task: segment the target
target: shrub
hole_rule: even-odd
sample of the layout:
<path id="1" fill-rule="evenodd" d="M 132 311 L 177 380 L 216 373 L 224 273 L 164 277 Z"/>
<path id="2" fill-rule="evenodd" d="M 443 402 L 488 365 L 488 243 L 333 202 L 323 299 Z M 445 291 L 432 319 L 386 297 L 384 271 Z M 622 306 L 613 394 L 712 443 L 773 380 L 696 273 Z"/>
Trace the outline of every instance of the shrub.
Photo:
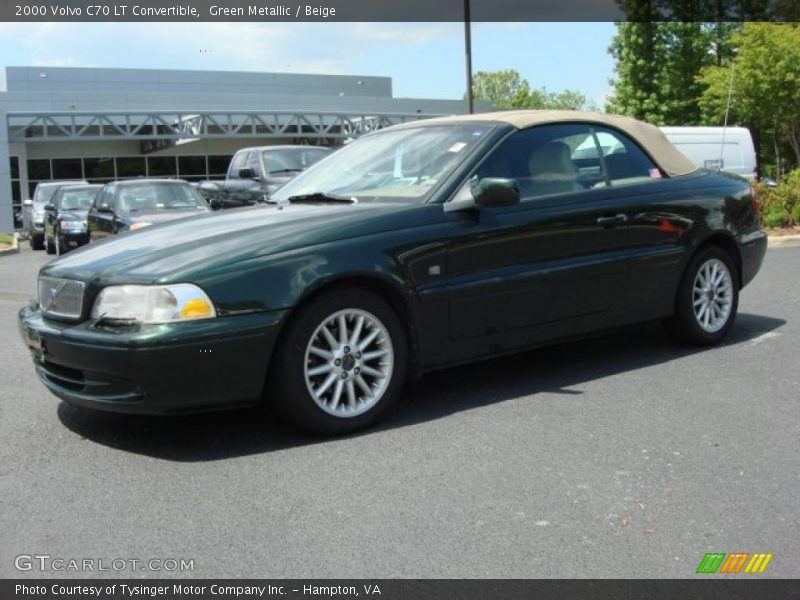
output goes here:
<path id="1" fill-rule="evenodd" d="M 765 227 L 770 228 L 778 228 L 787 226 L 792 218 L 788 210 L 777 206 L 772 206 L 762 213 L 762 220 Z"/>
<path id="2" fill-rule="evenodd" d="M 796 208 L 800 205 L 800 169 L 796 169 L 787 175 L 777 187 L 770 188 L 758 183 L 757 187 L 763 225 L 767 227 L 780 227 L 789 225 L 793 220 L 795 224 L 800 224 L 800 209 Z"/>
<path id="3" fill-rule="evenodd" d="M 800 202 L 798 202 L 792 209 L 790 213 L 793 224 L 800 227 Z"/>

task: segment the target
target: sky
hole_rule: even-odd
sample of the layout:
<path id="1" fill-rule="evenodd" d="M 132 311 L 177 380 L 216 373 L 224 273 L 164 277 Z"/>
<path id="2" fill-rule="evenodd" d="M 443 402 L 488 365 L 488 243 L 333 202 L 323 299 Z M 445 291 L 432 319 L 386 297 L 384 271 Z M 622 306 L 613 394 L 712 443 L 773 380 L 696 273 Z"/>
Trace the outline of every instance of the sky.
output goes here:
<path id="1" fill-rule="evenodd" d="M 291 72 L 391 76 L 395 97 L 456 99 L 463 97 L 465 88 L 464 23 L 83 23 L 4 23 L 0 23 L 0 66 L 59 66 Z M 553 92 L 569 88 L 580 92 L 602 109 L 614 63 L 606 51 L 614 32 L 613 23 L 478 23 L 472 25 L 473 71 L 515 68 L 534 87 L 545 87 Z M 0 89 L 5 89 L 4 72 L 0 73 Z"/>

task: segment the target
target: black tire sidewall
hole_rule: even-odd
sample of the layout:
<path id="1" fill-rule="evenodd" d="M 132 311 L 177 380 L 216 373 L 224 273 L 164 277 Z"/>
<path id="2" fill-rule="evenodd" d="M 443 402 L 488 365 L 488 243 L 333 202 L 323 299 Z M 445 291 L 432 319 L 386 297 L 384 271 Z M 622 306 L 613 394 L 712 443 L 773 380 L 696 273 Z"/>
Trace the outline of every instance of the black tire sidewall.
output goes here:
<path id="1" fill-rule="evenodd" d="M 678 335 L 686 341 L 695 345 L 705 346 L 719 343 L 728 333 L 735 321 L 738 310 L 738 296 L 739 284 L 737 272 L 733 261 L 728 252 L 717 246 L 708 246 L 697 252 L 686 270 L 677 295 L 674 326 Z M 724 263 L 730 275 L 732 282 L 732 301 L 731 312 L 725 325 L 718 331 L 712 333 L 704 330 L 699 324 L 696 319 L 693 306 L 693 287 L 698 271 L 702 265 L 712 259 L 717 259 Z"/>
<path id="2" fill-rule="evenodd" d="M 391 306 L 379 296 L 367 290 L 348 288 L 339 288 L 323 294 L 299 309 L 287 324 L 273 358 L 266 386 L 266 400 L 274 412 L 282 419 L 305 430 L 326 435 L 350 433 L 365 428 L 383 416 L 397 400 L 405 379 L 408 361 L 408 346 L 407 335 L 398 316 Z M 391 380 L 381 399 L 368 411 L 358 416 L 346 418 L 333 416 L 320 408 L 311 396 L 307 388 L 304 375 L 304 363 L 307 344 L 319 325 L 332 314 L 342 309 L 359 309 L 369 312 L 382 322 L 390 335 L 394 354 L 394 364 Z"/>

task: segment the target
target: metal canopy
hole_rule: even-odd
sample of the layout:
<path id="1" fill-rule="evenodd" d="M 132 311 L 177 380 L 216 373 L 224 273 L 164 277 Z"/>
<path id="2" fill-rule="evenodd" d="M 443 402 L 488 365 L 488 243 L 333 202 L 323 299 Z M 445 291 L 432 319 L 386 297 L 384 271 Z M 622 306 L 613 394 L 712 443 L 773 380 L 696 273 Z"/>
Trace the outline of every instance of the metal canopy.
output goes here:
<path id="1" fill-rule="evenodd" d="M 433 114 L 396 114 L 300 111 L 187 111 L 179 112 L 155 111 L 25 112 L 7 112 L 8 135 L 11 142 L 95 141 L 110 140 L 140 141 L 148 139 L 180 140 L 185 139 L 258 137 L 263 138 L 283 138 L 287 137 L 326 140 L 345 140 L 396 124 L 438 116 Z"/>

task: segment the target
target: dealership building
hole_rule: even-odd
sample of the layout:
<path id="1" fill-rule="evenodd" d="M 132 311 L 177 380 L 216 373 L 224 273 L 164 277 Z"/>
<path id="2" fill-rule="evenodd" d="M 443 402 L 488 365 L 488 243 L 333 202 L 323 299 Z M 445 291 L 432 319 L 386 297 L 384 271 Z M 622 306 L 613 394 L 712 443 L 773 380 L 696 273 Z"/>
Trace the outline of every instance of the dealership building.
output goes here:
<path id="1" fill-rule="evenodd" d="M 430 116 L 465 112 L 463 100 L 394 98 L 390 77 L 235 72 L 42 67 L 6 67 L 6 91 L 0 91 L 0 232 L 7 232 L 20 225 L 14 220 L 23 200 L 31 197 L 37 182 L 55 179 L 83 179 L 98 183 L 133 177 L 178 177 L 192 181 L 223 178 L 230 158 L 237 149 L 250 145 L 289 144 L 339 145 L 346 140 L 389 125 Z"/>

